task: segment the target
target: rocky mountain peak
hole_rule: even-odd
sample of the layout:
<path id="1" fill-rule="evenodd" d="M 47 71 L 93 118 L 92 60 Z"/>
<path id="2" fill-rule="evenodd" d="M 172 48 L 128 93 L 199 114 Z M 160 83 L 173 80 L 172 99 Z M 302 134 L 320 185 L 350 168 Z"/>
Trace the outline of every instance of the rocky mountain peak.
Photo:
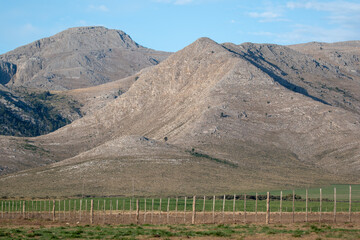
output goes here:
<path id="1" fill-rule="evenodd" d="M 7 74 L 0 82 L 17 87 L 27 87 L 45 90 L 61 90 L 74 89 L 94 86 L 113 81 L 129 76 L 146 67 L 158 64 L 167 57 L 170 53 L 161 52 L 143 47 L 137 43 L 127 34 L 120 30 L 106 29 L 108 28 L 97 26 L 90 27 L 78 27 L 68 29 L 50 37 L 41 39 L 0 56 L 0 61 L 9 63 L 14 65 L 17 70 L 15 74 Z M 0 68 L 0 72 L 9 72 Z"/>

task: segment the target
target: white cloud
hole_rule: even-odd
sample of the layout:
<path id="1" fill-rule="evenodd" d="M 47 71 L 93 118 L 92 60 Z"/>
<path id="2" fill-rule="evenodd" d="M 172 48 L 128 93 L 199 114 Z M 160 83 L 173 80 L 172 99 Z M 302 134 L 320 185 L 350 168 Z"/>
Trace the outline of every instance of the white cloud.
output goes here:
<path id="1" fill-rule="evenodd" d="M 30 23 L 28 23 L 23 26 L 23 30 L 28 31 L 33 31 L 37 29 Z"/>
<path id="2" fill-rule="evenodd" d="M 247 34 L 258 36 L 272 37 L 277 35 L 276 34 L 271 32 L 261 31 L 257 32 L 250 32 Z"/>
<path id="3" fill-rule="evenodd" d="M 301 1 L 296 2 L 289 2 L 286 4 L 287 8 L 294 10 L 295 9 L 303 9 L 320 11 L 327 12 L 330 14 L 327 18 L 332 23 L 337 24 L 354 25 L 358 26 L 360 18 L 360 3 L 356 3 L 347 1 L 328 1 L 324 2 L 314 1 L 306 1 L 308 2 Z"/>
<path id="4" fill-rule="evenodd" d="M 93 5 L 89 5 L 88 9 L 96 11 L 106 12 L 110 10 L 104 5 L 96 5 L 98 6 Z"/>
<path id="5" fill-rule="evenodd" d="M 317 41 L 322 42 L 331 42 L 346 41 L 350 39 L 354 40 L 360 38 L 355 32 L 348 29 L 340 28 L 327 29 L 325 28 L 313 26 L 297 24 L 293 26 L 293 30 L 288 32 L 279 33 L 267 32 L 249 32 L 249 34 L 256 36 L 268 37 L 270 39 L 274 42 L 281 44 L 293 44 L 297 43 Z"/>
<path id="6" fill-rule="evenodd" d="M 200 4 L 204 3 L 220 1 L 221 0 L 152 0 L 153 2 L 162 3 L 178 5 L 197 4 Z"/>
<path id="7" fill-rule="evenodd" d="M 193 2 L 193 0 L 178 0 L 174 1 L 174 4 L 177 5 L 183 5 L 188 4 Z"/>
<path id="8" fill-rule="evenodd" d="M 260 13 L 256 12 L 250 12 L 249 15 L 250 17 L 259 18 L 276 18 L 280 16 L 279 14 L 272 12 L 264 12 Z"/>
<path id="9" fill-rule="evenodd" d="M 30 23 L 27 23 L 21 27 L 20 30 L 21 34 L 24 35 L 38 34 L 40 31 L 39 29 Z"/>
<path id="10" fill-rule="evenodd" d="M 82 26 L 86 26 L 90 24 L 86 23 L 88 22 L 84 20 L 80 20 L 79 22 L 78 20 L 78 25 Z"/>
<path id="11" fill-rule="evenodd" d="M 265 11 L 263 12 L 249 12 L 247 15 L 250 17 L 259 19 L 259 22 L 272 22 L 289 21 L 281 16 L 283 15 L 277 12 L 271 11 Z"/>
<path id="12" fill-rule="evenodd" d="M 324 2 L 312 1 L 308 1 L 306 2 L 302 1 L 300 2 L 289 2 L 287 3 L 287 7 L 291 9 L 299 8 L 312 9 L 320 11 L 326 11 L 338 13 L 343 12 L 341 13 L 348 12 L 356 12 L 360 11 L 360 3 L 356 3 L 345 1 L 340 1 Z"/>

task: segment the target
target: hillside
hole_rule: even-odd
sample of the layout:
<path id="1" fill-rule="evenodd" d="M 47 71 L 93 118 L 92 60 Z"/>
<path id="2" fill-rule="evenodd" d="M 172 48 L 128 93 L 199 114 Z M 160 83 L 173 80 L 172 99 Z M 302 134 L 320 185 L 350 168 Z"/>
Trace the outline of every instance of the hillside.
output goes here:
<path id="1" fill-rule="evenodd" d="M 169 53 L 152 50 L 141 46 L 132 40 L 129 35 L 119 30 L 112 30 L 101 27 L 81 27 L 66 30 L 51 37 L 42 39 L 16 49 L 0 56 L 0 111 L 4 117 L 0 119 L 0 134 L 4 135 L 29 137 L 42 135 L 53 131 L 104 105 L 107 101 L 119 96 L 129 88 L 129 80 L 125 85 L 121 83 L 118 89 L 111 93 L 107 92 L 102 95 L 98 93 L 90 99 L 86 89 L 90 88 L 90 92 L 94 92 L 91 87 L 106 83 L 110 83 L 134 74 L 144 68 L 158 64 L 167 57 Z M 68 89 L 74 90 L 80 88 L 84 89 L 79 91 L 67 92 Z M 83 94 L 88 95 L 84 99 Z"/>
<path id="2" fill-rule="evenodd" d="M 7 86 L 19 86 L 47 90 L 63 90 L 81 88 L 93 86 L 120 79 L 134 74 L 143 68 L 157 64 L 169 56 L 169 53 L 157 51 L 143 47 L 132 40 L 130 36 L 119 30 L 113 30 L 102 27 L 78 27 L 66 30 L 48 38 L 42 39 L 16 49 L 0 56 L 0 65 L 2 74 L 0 82 Z"/>
<path id="3" fill-rule="evenodd" d="M 136 75 L 137 79 L 126 92 L 96 111 L 50 134 L 31 139 L 33 157 L 46 151 L 48 161 L 62 161 L 38 168 L 17 173 L 0 178 L 0 191 L 6 195 L 49 195 L 53 196 L 74 195 L 78 193 L 101 195 L 132 194 L 131 181 L 136 181 L 136 194 L 232 193 L 254 189 L 268 189 L 336 183 L 358 183 L 360 164 L 357 157 L 360 153 L 359 106 L 358 102 L 359 78 L 355 75 L 338 69 L 330 63 L 317 60 L 310 56 L 283 46 L 247 43 L 238 45 L 228 43 L 219 44 L 207 38 L 201 38 L 182 50 L 175 53 L 159 64 Z M 11 153 L 17 159 L 25 159 L 27 166 L 21 160 L 9 172 L 24 169 L 31 164 L 25 153 L 9 151 L 19 139 L 2 139 L 2 156 L 9 161 Z M 341 103 L 340 98 L 346 98 L 351 104 Z"/>

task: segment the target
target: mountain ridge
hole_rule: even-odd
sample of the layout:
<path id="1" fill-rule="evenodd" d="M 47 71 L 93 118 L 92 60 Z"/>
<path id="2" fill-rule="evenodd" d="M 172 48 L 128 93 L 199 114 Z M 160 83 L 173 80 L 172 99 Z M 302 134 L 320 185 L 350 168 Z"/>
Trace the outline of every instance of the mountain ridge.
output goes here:
<path id="1" fill-rule="evenodd" d="M 158 63 L 167 57 L 169 53 L 157 51 L 143 47 L 131 39 L 124 31 L 108 29 L 103 27 L 78 27 L 68 29 L 53 36 L 39 40 L 11 51 L 0 56 L 0 60 L 12 63 L 17 66 L 17 71 L 15 75 L 7 85 L 10 86 L 23 86 L 47 90 L 62 90 L 93 86 L 112 81 L 132 75 L 141 69 Z"/>
<path id="2" fill-rule="evenodd" d="M 355 97 L 359 87 L 354 80 L 357 76 L 343 72 L 325 61 L 321 63 L 315 59 L 286 47 L 270 45 L 241 45 L 219 44 L 207 38 L 201 38 L 155 66 L 138 73 L 128 90 L 98 110 L 50 134 L 31 139 L 31 144 L 48 153 L 48 159 L 57 162 L 40 168 L 2 177 L 1 191 L 9 195 L 20 194 L 20 190 L 8 189 L 8 185 L 19 187 L 23 194 L 45 194 L 39 189 L 20 187 L 19 182 L 25 175 L 29 186 L 35 181 L 44 183 L 53 196 L 62 193 L 69 195 L 81 191 L 82 184 L 75 180 L 80 172 L 89 193 L 101 195 L 101 191 L 111 194 L 130 194 L 128 178 L 137 178 L 139 191 L 148 194 L 164 193 L 173 194 L 243 191 L 256 187 L 268 188 L 308 186 L 321 183 L 342 182 L 357 182 L 360 164 L 356 157 L 360 154 L 358 104 Z M 321 84 L 330 84 L 350 92 L 352 97 L 347 97 L 354 105 L 353 110 L 335 102 L 342 92 L 331 90 L 322 92 Z M 62 182 L 68 181 L 72 188 L 51 189 L 46 181 L 50 176 Z M 144 143 L 152 142 L 158 147 L 150 148 L 144 147 Z M 98 182 L 84 177 L 95 175 Z M 278 76 L 287 81 L 290 86 L 278 80 Z M 156 159 L 166 159 L 172 161 L 161 162 Z M 66 171 L 61 166 L 65 165 L 70 166 Z M 9 144 L 4 140 L 3 149 Z M 131 154 L 124 155 L 126 148 Z M 336 82 L 337 77 L 341 77 L 341 81 Z M 307 74 L 307 67 L 312 74 Z M 244 182 L 240 187 L 238 182 Z M 292 57 L 292 61 L 285 61 Z M 223 162 L 233 163 L 228 165 Z"/>
<path id="3" fill-rule="evenodd" d="M 170 53 L 157 51 L 143 47 L 134 41 L 124 31 L 108 29 L 104 27 L 78 27 L 63 31 L 53 36 L 35 41 L 0 56 L 0 83 L 2 91 L 0 102 L 0 108 L 5 117 L 0 123 L 4 130 L 0 130 L 1 134 L 30 137 L 45 134 L 67 124 L 89 112 L 88 101 L 83 101 L 83 98 L 68 94 L 67 90 L 92 87 L 101 84 L 116 81 L 132 75 L 144 68 L 156 65 L 167 57 Z M 105 97 L 115 98 L 124 92 L 128 87 L 119 88 L 117 92 L 109 94 Z M 96 103 L 99 98 L 90 100 L 92 106 L 102 106 L 103 99 Z M 49 128 L 44 123 L 55 125 Z M 37 95 L 47 97 L 38 99 Z"/>

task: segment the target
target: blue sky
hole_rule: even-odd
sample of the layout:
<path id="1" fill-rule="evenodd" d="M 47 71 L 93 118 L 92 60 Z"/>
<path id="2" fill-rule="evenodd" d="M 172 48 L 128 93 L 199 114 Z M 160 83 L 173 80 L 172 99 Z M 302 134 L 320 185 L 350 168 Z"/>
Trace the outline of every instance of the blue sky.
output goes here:
<path id="1" fill-rule="evenodd" d="M 238 44 L 245 42 L 287 44 L 293 44 L 313 41 L 330 42 L 352 40 L 360 40 L 360 0 L 346 0 L 342 1 L 334 0 L 301 1 L 297 0 L 292 1 L 254 0 L 250 1 L 240 0 L 133 0 L 129 1 L 117 0 L 16 0 L 9 1 L 0 0 L 0 54 L 1 54 L 44 37 L 48 37 L 71 27 L 100 25 L 109 28 L 122 30 L 129 34 L 135 41 L 144 46 L 158 50 L 171 51 L 178 51 L 200 37 L 209 37 L 218 42 L 232 42 Z"/>

